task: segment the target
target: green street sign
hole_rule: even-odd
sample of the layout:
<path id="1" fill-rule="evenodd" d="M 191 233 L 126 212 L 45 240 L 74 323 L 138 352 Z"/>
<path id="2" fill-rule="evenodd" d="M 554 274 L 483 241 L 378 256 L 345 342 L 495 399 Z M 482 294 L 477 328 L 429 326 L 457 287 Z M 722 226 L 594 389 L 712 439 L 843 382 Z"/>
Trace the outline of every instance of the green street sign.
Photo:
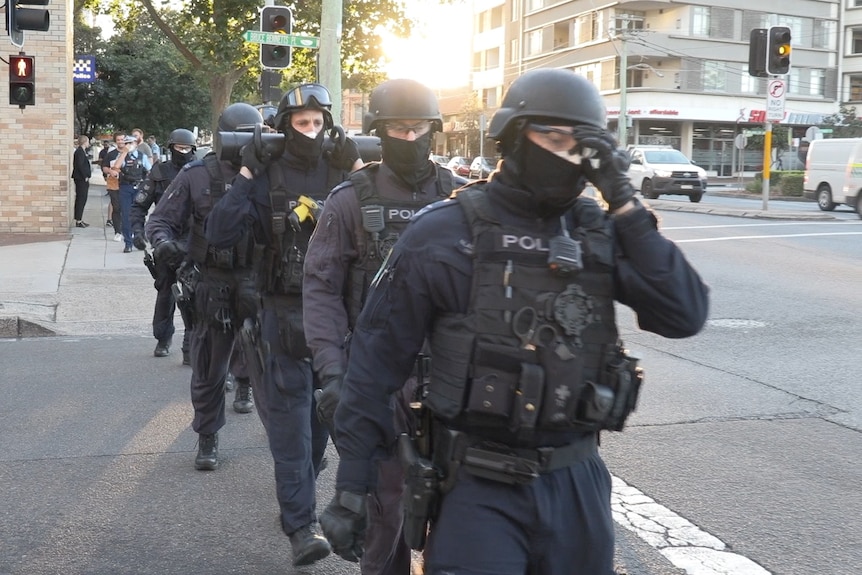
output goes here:
<path id="1" fill-rule="evenodd" d="M 287 46 L 301 48 L 311 48 L 316 49 L 319 45 L 319 37 L 304 36 L 247 30 L 243 35 L 244 40 L 251 43 L 271 45 Z"/>

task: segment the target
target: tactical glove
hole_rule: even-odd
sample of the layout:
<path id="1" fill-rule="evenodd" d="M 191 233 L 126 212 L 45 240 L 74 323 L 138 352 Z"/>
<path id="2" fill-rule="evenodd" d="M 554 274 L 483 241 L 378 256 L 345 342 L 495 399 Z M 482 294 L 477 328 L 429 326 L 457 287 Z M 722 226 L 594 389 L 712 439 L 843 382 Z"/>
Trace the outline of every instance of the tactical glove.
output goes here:
<path id="1" fill-rule="evenodd" d="M 634 191 L 627 173 L 630 162 L 628 154 L 622 150 L 618 149 L 616 140 L 608 131 L 592 131 L 586 135 L 575 134 L 581 153 L 585 158 L 582 164 L 585 176 L 597 187 L 608 204 L 611 213 L 621 207 L 634 197 Z"/>
<path id="2" fill-rule="evenodd" d="M 164 240 L 154 247 L 153 257 L 158 265 L 164 265 L 171 269 L 177 269 L 186 255 L 179 243 L 173 240 Z"/>
<path id="3" fill-rule="evenodd" d="M 331 167 L 345 171 L 351 171 L 356 160 L 359 156 L 358 149 L 354 141 L 349 139 L 345 135 L 344 130 L 339 126 L 335 126 L 330 132 L 330 140 L 331 148 L 324 149 L 324 156 Z"/>
<path id="4" fill-rule="evenodd" d="M 327 376 L 321 376 L 323 387 L 315 392 L 314 396 L 317 404 L 316 409 L 319 421 L 328 427 L 331 433 L 333 426 L 334 415 L 338 405 L 343 382 L 343 373 L 334 373 Z"/>
<path id="5" fill-rule="evenodd" d="M 363 547 L 366 525 L 366 512 L 367 504 L 365 495 L 346 491 L 336 491 L 335 496 L 319 518 L 319 523 L 334 552 L 347 561 L 358 562 L 364 551 Z"/>
<path id="6" fill-rule="evenodd" d="M 146 246 L 146 241 L 144 237 L 143 233 L 135 232 L 133 238 L 133 245 L 139 250 L 145 250 Z"/>
<path id="7" fill-rule="evenodd" d="M 242 165 L 251 171 L 255 178 L 265 172 L 272 160 L 271 156 L 263 151 L 259 151 L 253 143 L 249 143 L 242 147 L 241 152 L 241 159 Z"/>

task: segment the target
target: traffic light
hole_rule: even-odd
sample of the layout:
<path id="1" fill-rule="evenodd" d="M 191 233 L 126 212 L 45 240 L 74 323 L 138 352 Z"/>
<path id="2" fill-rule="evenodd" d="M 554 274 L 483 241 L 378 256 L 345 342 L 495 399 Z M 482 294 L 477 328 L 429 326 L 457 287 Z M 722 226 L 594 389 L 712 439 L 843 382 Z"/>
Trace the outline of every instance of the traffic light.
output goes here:
<path id="1" fill-rule="evenodd" d="M 292 27 L 292 12 L 287 6 L 264 6 L 261 11 L 260 31 L 265 32 L 290 35 Z M 291 63 L 291 47 L 269 44 L 260 44 L 260 63 L 266 68 L 281 69 L 289 67 Z"/>
<path id="2" fill-rule="evenodd" d="M 784 75 L 788 74 L 790 66 L 791 42 L 791 31 L 789 27 L 783 26 L 773 26 L 768 29 L 767 35 L 766 54 L 766 72 L 770 75 Z"/>
<path id="3" fill-rule="evenodd" d="M 21 5 L 28 5 L 45 6 L 49 4 L 49 0 L 7 0 L 6 15 L 7 13 L 6 27 L 12 43 L 20 47 L 24 44 L 24 31 L 28 30 L 39 31 L 48 31 L 50 24 L 50 17 L 48 9 L 39 9 L 22 7 Z"/>
<path id="4" fill-rule="evenodd" d="M 749 56 L 748 71 L 749 75 L 757 77 L 768 77 L 769 75 L 766 70 L 766 53 L 767 29 L 763 28 L 756 28 L 751 30 L 750 35 Z"/>
<path id="5" fill-rule="evenodd" d="M 34 67 L 35 59 L 33 56 L 19 55 L 11 55 L 9 58 L 9 101 L 11 105 L 17 105 L 22 109 L 28 105 L 35 105 L 35 82 Z"/>

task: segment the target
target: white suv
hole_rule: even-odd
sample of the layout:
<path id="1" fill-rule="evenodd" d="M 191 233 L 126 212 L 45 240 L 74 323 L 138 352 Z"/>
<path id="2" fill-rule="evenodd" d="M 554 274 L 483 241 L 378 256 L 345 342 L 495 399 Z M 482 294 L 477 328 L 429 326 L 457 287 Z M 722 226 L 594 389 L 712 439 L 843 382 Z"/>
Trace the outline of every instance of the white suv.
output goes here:
<path id="1" fill-rule="evenodd" d="M 707 175 L 705 170 L 695 165 L 683 154 L 670 146 L 630 146 L 627 150 L 631 159 L 631 163 L 628 174 L 634 187 L 646 198 L 655 199 L 662 195 L 687 195 L 691 202 L 699 202 L 707 186 Z"/>

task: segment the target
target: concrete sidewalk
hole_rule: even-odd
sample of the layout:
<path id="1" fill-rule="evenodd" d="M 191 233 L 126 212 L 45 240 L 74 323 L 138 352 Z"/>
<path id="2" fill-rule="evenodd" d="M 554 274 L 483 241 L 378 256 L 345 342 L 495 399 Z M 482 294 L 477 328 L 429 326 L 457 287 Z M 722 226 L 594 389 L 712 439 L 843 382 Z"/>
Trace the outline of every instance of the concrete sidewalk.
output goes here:
<path id="1" fill-rule="evenodd" d="M 83 220 L 91 224 L 89 228 L 72 228 L 68 236 L 36 236 L 26 237 L 0 234 L 0 338 L 29 337 L 47 335 L 71 335 L 150 334 L 152 313 L 156 294 L 151 276 L 142 263 L 143 252 L 123 253 L 123 242 L 113 242 L 114 230 L 105 226 L 109 202 L 103 183 L 91 185 Z M 659 199 L 647 201 L 655 210 L 684 211 L 738 217 L 793 220 L 834 219 L 824 212 L 722 208 L 704 204 Z M 733 181 L 709 188 L 708 195 L 744 195 Z M 183 324 L 178 315 L 175 324 L 180 331 Z"/>
<path id="2" fill-rule="evenodd" d="M 91 225 L 87 228 L 72 228 L 67 237 L 5 234 L 0 239 L 0 337 L 27 337 L 44 335 L 138 334 L 151 333 L 151 321 L 156 292 L 153 288 L 153 280 L 143 264 L 143 252 L 123 253 L 124 242 L 113 242 L 114 228 L 105 227 L 109 203 L 104 185 L 91 185 L 83 219 Z"/>

